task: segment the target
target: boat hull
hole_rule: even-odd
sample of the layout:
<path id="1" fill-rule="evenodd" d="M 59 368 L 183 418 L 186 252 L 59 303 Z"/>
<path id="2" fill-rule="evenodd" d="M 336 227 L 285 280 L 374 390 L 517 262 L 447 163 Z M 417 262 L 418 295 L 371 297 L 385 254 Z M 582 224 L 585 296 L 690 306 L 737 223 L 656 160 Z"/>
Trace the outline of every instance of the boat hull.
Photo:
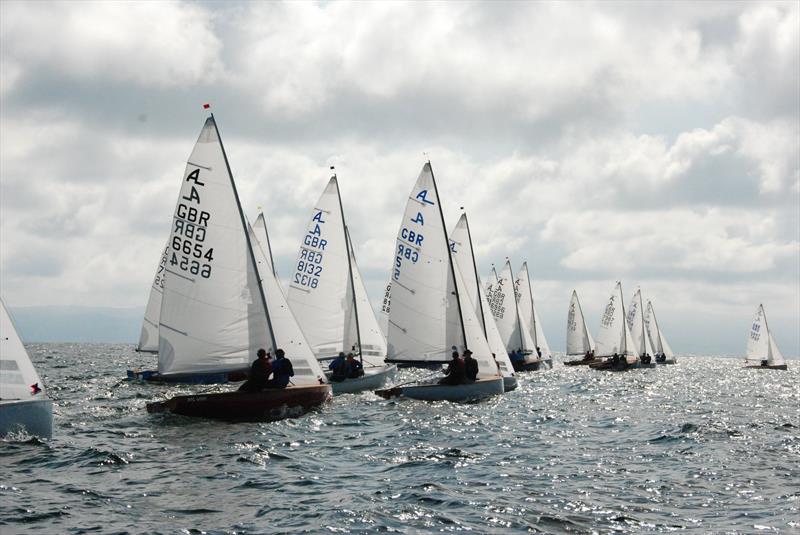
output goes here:
<path id="1" fill-rule="evenodd" d="M 540 369 L 542 361 L 538 360 L 527 360 L 522 361 L 512 362 L 512 365 L 515 371 L 521 372 L 524 371 L 537 371 Z"/>
<path id="2" fill-rule="evenodd" d="M 235 382 L 244 381 L 247 377 L 247 373 L 243 371 L 224 372 L 189 374 L 180 374 L 164 376 L 159 374 L 157 370 L 145 370 L 135 369 L 133 370 L 127 370 L 127 379 L 140 382 L 160 384 L 224 384 L 230 382 Z"/>
<path id="3" fill-rule="evenodd" d="M 258 392 L 232 392 L 177 396 L 161 402 L 147 403 L 148 413 L 169 413 L 187 416 L 229 421 L 273 421 L 291 417 L 297 417 L 329 401 L 332 395 L 332 390 L 330 384 L 305 386 L 293 386 L 282 389 L 270 389 Z"/>
<path id="4" fill-rule="evenodd" d="M 503 377 L 503 382 L 504 392 L 509 392 L 515 390 L 518 386 L 518 381 L 516 377 L 512 376 L 510 377 Z"/>
<path id="5" fill-rule="evenodd" d="M 568 361 L 562 362 L 566 366 L 576 366 L 589 365 L 600 362 L 598 359 L 590 358 L 592 359 L 584 359 Z"/>
<path id="6" fill-rule="evenodd" d="M 643 364 L 640 360 L 636 359 L 634 362 L 630 362 L 626 359 L 620 359 L 615 365 L 611 359 L 603 359 L 589 365 L 591 369 L 603 371 L 627 371 L 632 369 L 651 368 L 655 368 L 655 363 Z"/>
<path id="7" fill-rule="evenodd" d="M 52 434 L 52 399 L 38 399 L 36 400 L 14 401 L 0 402 L 0 437 L 4 437 L 10 433 L 21 432 L 44 438 L 50 438 Z"/>
<path id="8" fill-rule="evenodd" d="M 339 382 L 331 382 L 332 390 L 334 395 L 349 393 L 356 393 L 366 391 L 371 391 L 382 388 L 388 382 L 395 379 L 397 371 L 397 367 L 393 365 L 375 369 L 365 368 L 365 374 L 361 377 L 346 380 Z"/>
<path id="9" fill-rule="evenodd" d="M 782 370 L 786 370 L 788 369 L 787 364 L 782 364 L 784 365 L 769 365 L 765 366 L 759 365 L 752 365 L 744 366 L 745 369 L 763 369 Z"/>
<path id="10" fill-rule="evenodd" d="M 426 401 L 444 401 L 459 402 L 479 400 L 504 393 L 504 382 L 502 377 L 490 379 L 480 379 L 475 382 L 457 385 L 443 385 L 436 383 L 409 385 L 376 392 L 383 397 L 403 396 L 408 398 Z"/>
<path id="11" fill-rule="evenodd" d="M 673 365 L 677 363 L 675 359 L 668 359 L 670 360 L 660 361 L 656 361 L 656 364 L 665 365 Z"/>

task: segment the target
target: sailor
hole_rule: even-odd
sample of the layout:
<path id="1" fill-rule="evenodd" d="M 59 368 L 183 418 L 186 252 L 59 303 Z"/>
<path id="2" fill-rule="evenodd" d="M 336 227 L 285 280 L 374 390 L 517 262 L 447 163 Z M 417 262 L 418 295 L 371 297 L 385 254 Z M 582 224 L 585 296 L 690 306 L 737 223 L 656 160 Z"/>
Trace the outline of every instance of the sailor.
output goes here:
<path id="1" fill-rule="evenodd" d="M 346 363 L 345 356 L 344 352 L 339 352 L 338 356 L 329 364 L 329 369 L 332 373 L 331 377 L 331 381 L 340 382 L 344 380 L 347 376 L 346 371 L 345 373 Z"/>
<path id="2" fill-rule="evenodd" d="M 281 349 L 276 350 L 276 358 L 272 365 L 273 378 L 267 382 L 266 387 L 269 388 L 285 388 L 289 383 L 291 378 L 294 374 L 293 367 L 290 360 L 285 357 L 285 352 Z"/>
<path id="3" fill-rule="evenodd" d="M 588 350 L 587 350 L 584 356 L 584 359 L 582 360 L 592 360 L 591 352 Z"/>
<path id="4" fill-rule="evenodd" d="M 354 354 L 352 352 L 347 354 L 347 358 L 345 364 L 345 373 L 347 378 L 355 378 L 363 376 L 364 372 L 362 363 L 354 358 Z"/>
<path id="5" fill-rule="evenodd" d="M 464 384 L 466 381 L 465 365 L 463 360 L 459 356 L 457 351 L 455 351 L 452 356 L 452 360 L 445 371 L 446 376 L 439 380 L 439 384 L 446 385 L 455 385 Z"/>
<path id="6" fill-rule="evenodd" d="M 542 356 L 542 354 L 541 350 L 539 346 L 536 347 L 537 354 L 539 358 L 540 360 Z"/>
<path id="7" fill-rule="evenodd" d="M 761 366 L 764 367 L 768 366 L 768 361 L 767 359 L 763 359 L 762 361 L 761 359 Z"/>
<path id="8" fill-rule="evenodd" d="M 472 353 L 469 349 L 465 349 L 463 353 L 464 364 L 465 370 L 465 375 L 469 381 L 476 381 L 479 369 L 478 362 L 472 357 Z"/>
<path id="9" fill-rule="evenodd" d="M 521 349 L 515 349 L 509 356 L 509 357 L 512 363 L 515 362 L 521 362 L 525 360 L 525 358 L 523 353 Z"/>
<path id="10" fill-rule="evenodd" d="M 616 365 L 618 364 L 620 360 L 620 356 L 618 353 L 614 353 L 612 356 L 612 364 Z"/>
<path id="11" fill-rule="evenodd" d="M 260 391 L 267 386 L 269 376 L 272 372 L 271 358 L 263 348 L 257 350 L 257 359 L 252 363 L 249 375 L 248 380 L 244 382 L 238 390 L 245 391 L 255 392 Z"/>

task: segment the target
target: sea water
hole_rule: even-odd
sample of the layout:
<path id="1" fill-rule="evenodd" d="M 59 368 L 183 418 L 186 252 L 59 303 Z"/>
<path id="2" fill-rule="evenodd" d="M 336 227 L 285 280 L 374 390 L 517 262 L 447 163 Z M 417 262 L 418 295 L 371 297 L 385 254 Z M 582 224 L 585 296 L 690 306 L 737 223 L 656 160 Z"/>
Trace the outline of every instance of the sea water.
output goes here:
<path id="1" fill-rule="evenodd" d="M 409 533 L 441 532 L 630 533 L 800 533 L 800 361 L 789 360 L 789 371 L 744 370 L 741 360 L 707 357 L 681 357 L 677 365 L 615 374 L 556 364 L 553 370 L 520 374 L 518 390 L 480 403 L 460 404 L 381 399 L 371 393 L 337 396 L 330 405 L 300 418 L 273 423 L 225 423 L 165 415 L 148 415 L 146 402 L 213 388 L 144 385 L 124 380 L 126 368 L 155 366 L 154 356 L 137 354 L 130 345 L 86 344 L 31 344 L 27 348 L 54 401 L 54 438 L 46 441 L 17 436 L 0 442 L 0 533 L 236 533 L 311 532 L 350 533 L 386 532 Z M 428 375 L 429 371 L 403 371 L 398 380 Z"/>

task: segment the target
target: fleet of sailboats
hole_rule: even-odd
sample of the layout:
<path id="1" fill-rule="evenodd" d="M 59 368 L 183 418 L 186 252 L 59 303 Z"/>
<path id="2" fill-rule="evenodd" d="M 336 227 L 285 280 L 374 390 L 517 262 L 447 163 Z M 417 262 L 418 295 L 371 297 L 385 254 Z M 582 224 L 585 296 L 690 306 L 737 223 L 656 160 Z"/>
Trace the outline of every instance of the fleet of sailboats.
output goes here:
<path id="1" fill-rule="evenodd" d="M 384 397 L 402 396 L 415 399 L 461 401 L 482 399 L 518 388 L 517 372 L 552 368 L 553 357 L 537 311 L 527 261 L 515 277 L 508 259 L 498 274 L 494 267 L 485 284 L 480 281 L 467 214 L 463 212 L 448 238 L 441 202 L 431 163 L 425 163 L 410 193 L 396 239 L 392 269 L 384 291 L 379 314 L 375 315 L 358 267 L 337 178 L 334 173 L 314 207 L 285 293 L 278 278 L 265 216 L 260 211 L 252 224 L 246 220 L 213 113 L 207 118 L 186 165 L 168 239 L 153 278 L 136 352 L 158 354 L 158 370 L 131 370 L 128 377 L 150 381 L 208 383 L 241 380 L 246 376 L 257 349 L 262 348 L 272 355 L 282 349 L 292 361 L 294 373 L 288 387 L 179 396 L 147 404 L 148 411 L 215 418 L 269 420 L 299 415 L 328 401 L 333 393 L 372 391 Z M 564 365 L 588 364 L 591 369 L 621 371 L 677 362 L 658 321 L 651 301 L 645 302 L 640 288 L 625 308 L 621 284 L 617 282 L 603 310 L 596 341 L 589 331 L 577 292 L 572 292 L 567 317 L 566 356 L 581 356 Z M 52 405 L 3 304 L 0 300 L 2 333 L 0 363 L 0 436 L 18 429 L 48 438 L 52 432 Z M 746 368 L 786 370 L 787 366 L 769 328 L 763 306 L 759 304 L 748 338 Z M 470 355 L 477 364 L 476 377 L 453 384 L 438 378 L 418 380 L 380 389 L 396 377 L 396 364 L 430 368 L 460 362 L 460 355 Z M 350 352 L 363 365 L 363 372 L 345 378 L 323 371 L 330 360 Z"/>

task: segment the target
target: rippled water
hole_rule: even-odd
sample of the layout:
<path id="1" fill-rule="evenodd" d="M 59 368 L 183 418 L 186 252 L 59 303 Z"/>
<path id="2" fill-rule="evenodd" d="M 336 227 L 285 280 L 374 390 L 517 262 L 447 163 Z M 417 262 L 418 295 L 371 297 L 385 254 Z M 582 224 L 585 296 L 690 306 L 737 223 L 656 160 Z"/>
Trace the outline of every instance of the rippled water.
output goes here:
<path id="1" fill-rule="evenodd" d="M 138 355 L 128 345 L 44 344 L 27 346 L 55 401 L 54 437 L 47 442 L 34 439 L 0 442 L 0 533 L 160 533 L 195 532 L 221 533 L 316 532 L 418 532 L 441 531 L 575 533 L 610 532 L 800 532 L 800 361 L 789 361 L 789 372 L 739 369 L 742 361 L 707 357 L 682 358 L 678 365 L 618 374 L 560 366 L 550 371 L 522 374 L 519 390 L 482 403 L 464 404 L 386 401 L 371 394 L 339 396 L 328 407 L 296 420 L 258 424 L 230 424 L 145 413 L 145 402 L 192 389 L 140 385 L 122 380 L 128 367 L 155 363 L 155 358 Z"/>

